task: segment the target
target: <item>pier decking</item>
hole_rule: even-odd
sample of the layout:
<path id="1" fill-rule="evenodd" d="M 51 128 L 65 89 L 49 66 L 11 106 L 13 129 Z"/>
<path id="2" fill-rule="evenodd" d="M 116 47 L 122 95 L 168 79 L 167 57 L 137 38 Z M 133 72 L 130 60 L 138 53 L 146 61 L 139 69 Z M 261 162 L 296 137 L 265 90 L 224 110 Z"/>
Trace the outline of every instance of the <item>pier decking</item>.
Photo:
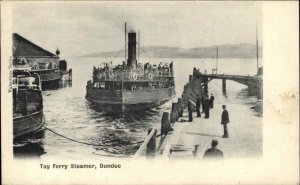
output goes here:
<path id="1" fill-rule="evenodd" d="M 194 115 L 193 122 L 176 122 L 173 127 L 173 131 L 169 132 L 160 148 L 159 147 L 156 156 L 158 158 L 172 158 L 169 151 L 172 145 L 177 145 L 190 146 L 199 145 L 195 159 L 202 159 L 204 152 L 211 147 L 211 143 L 212 139 L 216 139 L 219 143 L 217 147 L 222 150 L 226 159 L 231 158 L 258 157 L 262 156 L 262 123 L 256 118 L 258 120 L 246 120 L 242 114 L 234 114 L 237 110 L 247 112 L 251 112 L 247 107 L 236 105 L 230 108 L 230 119 L 233 121 L 228 124 L 229 134 L 229 138 L 222 138 L 223 132 L 223 126 L 220 124 L 222 111 L 221 104 L 215 104 L 215 108 L 210 110 L 211 117 L 208 119 L 204 119 L 203 116 L 199 118 Z M 187 117 L 183 117 L 179 119 L 187 119 Z"/>
<path id="2" fill-rule="evenodd" d="M 196 117 L 196 110 L 193 111 L 193 121 L 188 123 L 187 110 L 187 106 L 186 102 L 190 100 L 192 103 L 196 103 L 197 97 L 207 93 L 208 82 L 213 79 L 232 80 L 251 86 L 251 83 L 262 83 L 262 76 L 219 75 L 213 75 L 201 74 L 195 67 L 192 75 L 189 76 L 189 82 L 185 84 L 183 92 L 177 103 L 173 103 L 169 119 L 167 121 L 162 119 L 161 128 L 156 130 L 162 131 L 158 134 L 149 131 L 148 136 L 142 146 L 136 154 L 135 158 L 139 156 L 146 156 L 150 149 L 151 157 L 153 157 L 153 152 L 156 158 L 166 158 L 170 159 L 177 158 L 189 158 L 202 159 L 204 152 L 211 147 L 211 141 L 214 139 L 219 141 L 218 148 L 223 151 L 225 158 L 245 158 L 258 157 L 262 156 L 262 126 L 261 117 L 256 116 L 248 117 L 244 114 L 256 114 L 251 109 L 251 105 L 233 104 L 228 108 L 230 120 L 228 126 L 229 134 L 229 138 L 222 138 L 223 134 L 223 126 L 221 125 L 222 105 L 224 103 L 219 100 L 215 100 L 213 109 L 210 109 L 210 119 L 205 119 L 203 113 L 201 117 Z M 170 130 L 170 124 L 173 124 L 172 128 Z M 262 88 L 257 85 L 256 88 Z M 146 150 L 147 152 L 141 152 Z"/>

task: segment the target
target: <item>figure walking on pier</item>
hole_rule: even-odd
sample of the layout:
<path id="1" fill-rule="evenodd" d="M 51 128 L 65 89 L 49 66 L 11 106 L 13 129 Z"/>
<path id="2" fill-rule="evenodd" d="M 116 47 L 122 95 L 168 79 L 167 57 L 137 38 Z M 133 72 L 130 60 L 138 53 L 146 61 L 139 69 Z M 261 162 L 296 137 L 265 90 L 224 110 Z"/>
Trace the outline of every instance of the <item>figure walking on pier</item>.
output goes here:
<path id="1" fill-rule="evenodd" d="M 227 138 L 229 137 L 228 132 L 227 124 L 229 123 L 229 114 L 227 110 L 226 109 L 226 105 L 222 105 L 223 110 L 222 115 L 221 119 L 222 117 L 221 124 L 222 124 L 224 129 L 224 133 L 223 138 Z"/>
<path id="2" fill-rule="evenodd" d="M 210 101 L 210 108 L 213 108 L 214 103 L 214 99 L 215 99 L 212 93 L 211 92 Z"/>

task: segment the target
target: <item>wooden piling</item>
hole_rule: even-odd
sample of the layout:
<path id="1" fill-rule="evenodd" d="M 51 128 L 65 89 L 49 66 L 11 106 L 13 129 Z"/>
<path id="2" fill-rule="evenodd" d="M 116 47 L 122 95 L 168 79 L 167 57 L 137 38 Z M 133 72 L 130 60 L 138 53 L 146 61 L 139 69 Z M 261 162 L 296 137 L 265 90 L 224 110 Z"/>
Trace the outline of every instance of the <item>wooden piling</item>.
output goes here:
<path id="1" fill-rule="evenodd" d="M 73 85 L 72 84 L 72 69 L 69 69 L 69 86 Z"/>
<path id="2" fill-rule="evenodd" d="M 182 99 L 180 98 L 178 98 L 177 111 L 178 109 L 178 118 L 183 116 L 183 110 Z"/>
<path id="3" fill-rule="evenodd" d="M 145 150 L 146 150 L 146 153 L 147 157 L 150 157 L 155 155 L 156 151 L 156 139 L 157 129 L 153 128 L 155 129 L 149 129 L 148 131 L 148 135 L 144 142 L 142 144 L 137 151 L 133 157 L 133 158 L 137 158 L 142 156 Z"/>
<path id="4" fill-rule="evenodd" d="M 146 146 L 146 157 L 154 157 L 156 152 L 156 137 L 157 131 L 156 128 L 148 143 Z M 148 134 L 149 136 L 152 130 L 152 128 L 149 128 L 148 130 Z"/>
<path id="5" fill-rule="evenodd" d="M 164 112 L 162 116 L 161 123 L 161 134 L 167 135 L 170 129 L 169 113 L 168 112 Z"/>
<path id="6" fill-rule="evenodd" d="M 175 118 L 174 113 L 175 109 L 174 111 L 175 105 L 174 104 L 176 103 L 172 103 L 172 107 L 170 117 L 170 123 L 175 123 Z"/>
<path id="7" fill-rule="evenodd" d="M 225 92 L 226 92 L 226 79 L 222 79 L 222 91 Z"/>
<path id="8" fill-rule="evenodd" d="M 197 154 L 199 146 L 200 145 L 195 145 L 195 148 L 193 154 L 194 159 L 195 158 Z"/>
<path id="9" fill-rule="evenodd" d="M 178 119 L 177 104 L 178 103 L 172 103 L 171 117 L 170 120 L 171 123 L 175 123 Z"/>

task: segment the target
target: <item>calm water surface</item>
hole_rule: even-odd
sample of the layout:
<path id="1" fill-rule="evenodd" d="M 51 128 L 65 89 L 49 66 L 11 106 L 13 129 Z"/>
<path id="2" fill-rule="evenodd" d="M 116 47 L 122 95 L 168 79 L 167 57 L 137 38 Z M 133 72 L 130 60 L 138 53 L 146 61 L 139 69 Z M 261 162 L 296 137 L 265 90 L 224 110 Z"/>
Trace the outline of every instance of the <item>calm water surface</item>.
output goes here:
<path id="1" fill-rule="evenodd" d="M 96 110 L 85 98 L 86 91 L 85 86 L 87 81 L 91 79 L 93 66 L 98 66 L 106 62 L 112 61 L 115 64 L 121 64 L 122 58 L 113 59 L 95 58 L 68 58 L 68 67 L 73 69 L 73 86 L 55 90 L 43 91 L 44 105 L 44 112 L 46 119 L 46 126 L 60 134 L 76 140 L 101 146 L 91 146 L 73 142 L 56 135 L 47 130 L 40 134 L 38 138 L 32 138 L 21 141 L 15 144 L 14 149 L 15 156 L 33 156 L 43 158 L 94 159 L 104 157 L 127 157 L 136 151 L 138 145 L 127 145 L 145 139 L 148 129 L 153 127 L 160 128 L 160 120 L 163 112 L 166 111 L 170 112 L 171 104 L 177 100 L 182 94 L 184 84 L 188 82 L 188 75 L 192 74 L 193 67 L 200 68 L 201 72 L 211 73 L 212 68 L 215 68 L 216 63 L 215 59 L 141 59 L 142 63 L 149 62 L 156 65 L 160 62 L 167 62 L 174 61 L 174 67 L 176 90 L 177 97 L 158 108 L 138 114 L 132 113 L 126 116 L 118 116 L 112 117 Z M 221 80 L 214 80 L 209 83 L 209 93 L 213 93 L 218 101 L 228 105 L 232 105 L 245 106 L 249 107 L 248 112 L 243 113 L 246 119 L 253 119 L 257 121 L 257 114 L 250 107 L 255 105 L 257 100 L 256 97 L 249 97 L 247 93 L 247 87 L 235 82 L 227 81 L 227 95 L 222 95 Z M 227 74 L 254 75 L 256 72 L 256 61 L 251 59 L 219 59 L 218 74 Z M 104 150 L 103 144 L 106 146 Z"/>

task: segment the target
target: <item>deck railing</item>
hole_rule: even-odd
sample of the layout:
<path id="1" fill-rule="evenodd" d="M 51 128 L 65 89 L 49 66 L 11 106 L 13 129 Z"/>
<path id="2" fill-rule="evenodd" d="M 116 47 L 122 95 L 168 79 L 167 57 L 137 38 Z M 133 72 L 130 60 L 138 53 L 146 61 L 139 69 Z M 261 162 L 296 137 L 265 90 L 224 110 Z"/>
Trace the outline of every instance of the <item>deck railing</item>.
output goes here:
<path id="1" fill-rule="evenodd" d="M 95 69 L 93 75 L 93 79 L 94 81 L 105 80 L 157 80 L 162 77 L 173 77 L 173 69 L 158 70 L 156 69 L 147 70 L 137 69 L 130 69 L 122 70 L 124 69 L 112 70 L 99 70 Z"/>

